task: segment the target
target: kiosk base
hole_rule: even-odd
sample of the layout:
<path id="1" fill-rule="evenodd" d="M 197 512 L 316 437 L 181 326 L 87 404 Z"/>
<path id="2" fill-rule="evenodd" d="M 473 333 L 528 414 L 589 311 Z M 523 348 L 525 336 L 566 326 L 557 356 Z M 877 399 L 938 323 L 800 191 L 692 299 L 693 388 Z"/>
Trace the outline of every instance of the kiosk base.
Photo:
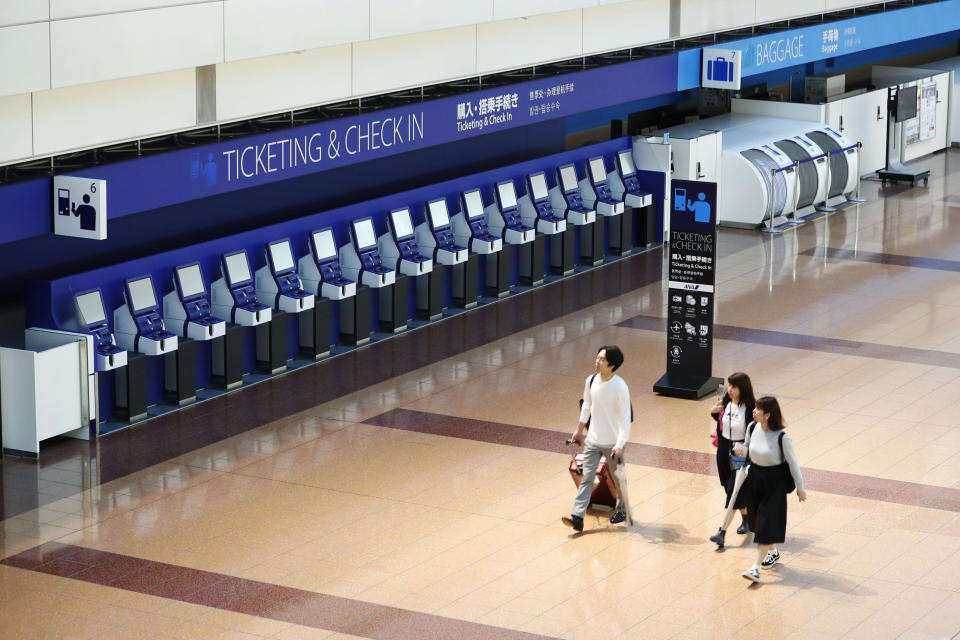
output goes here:
<path id="1" fill-rule="evenodd" d="M 718 377 L 702 376 L 687 374 L 664 374 L 653 386 L 653 392 L 668 396 L 689 399 L 698 399 L 717 391 L 718 386 L 723 383 L 723 379 Z"/>
<path id="2" fill-rule="evenodd" d="M 928 184 L 930 169 L 909 167 L 901 165 L 899 166 L 878 170 L 877 175 L 884 187 L 888 181 L 893 182 L 909 182 L 912 188 L 918 181 L 922 181 L 924 185 Z"/>
<path id="3" fill-rule="evenodd" d="M 550 237 L 551 246 L 550 249 L 550 265 L 551 273 L 558 275 L 568 275 L 573 273 L 575 261 L 575 227 L 569 225 L 564 232 L 555 234 Z"/>
<path id="4" fill-rule="evenodd" d="M 379 330 L 386 333 L 396 333 L 406 329 L 408 318 L 407 310 L 408 302 L 408 284 L 407 276 L 397 275 L 394 284 L 379 288 Z"/>
<path id="5" fill-rule="evenodd" d="M 347 345 L 356 346 L 365 344 L 370 341 L 371 311 L 371 289 L 366 286 L 360 286 L 354 296 L 339 301 L 340 327 L 340 341 Z"/>
<path id="6" fill-rule="evenodd" d="M 279 310 L 273 310 L 271 321 L 255 326 L 256 336 L 256 350 L 257 366 L 260 371 L 270 374 L 276 374 L 286 369 L 287 355 L 287 313 Z"/>
<path id="7" fill-rule="evenodd" d="M 176 351 L 170 352 L 164 355 L 164 398 L 166 402 L 182 406 L 196 400 L 197 383 L 196 378 L 196 342 L 188 338 L 181 338 Z"/>
<path id="8" fill-rule="evenodd" d="M 486 292 L 488 296 L 497 297 L 502 297 L 510 294 L 512 253 L 513 249 L 512 245 L 505 245 L 501 251 L 487 255 L 486 270 Z"/>
<path id="9" fill-rule="evenodd" d="M 418 319 L 432 321 L 442 317 L 443 307 L 443 293 L 445 274 L 447 267 L 435 263 L 432 272 L 416 277 L 416 310 Z"/>
<path id="10" fill-rule="evenodd" d="M 633 243 L 633 214 L 632 209 L 628 208 L 621 215 L 608 217 L 606 219 L 606 226 L 608 241 L 608 247 L 607 252 L 611 255 L 616 255 L 623 256 L 628 254 L 632 251 Z"/>
<path id="11" fill-rule="evenodd" d="M 225 334 L 221 337 L 216 338 L 211 341 L 212 363 L 212 375 L 211 384 L 217 387 L 228 390 L 242 385 L 243 347 L 243 326 L 234 324 L 227 324 Z"/>
<path id="12" fill-rule="evenodd" d="M 298 314 L 299 332 L 299 339 L 298 343 L 300 355 L 310 359 L 318 359 L 329 355 L 331 350 L 330 338 L 331 332 L 331 317 L 333 305 L 331 300 L 317 297 L 312 310 L 305 311 Z"/>
<path id="13" fill-rule="evenodd" d="M 455 306 L 466 309 L 476 306 L 478 301 L 478 275 L 479 255 L 471 254 L 466 261 L 452 266 L 452 301 Z"/>
<path id="14" fill-rule="evenodd" d="M 542 284 L 544 280 L 545 244 L 545 237 L 541 234 L 537 234 L 531 242 L 520 245 L 519 250 L 519 279 L 522 284 L 531 286 Z"/>
<path id="15" fill-rule="evenodd" d="M 147 417 L 147 356 L 134 352 L 128 352 L 128 361 L 126 366 L 115 370 L 115 405 L 114 418 L 131 422 Z"/>
<path id="16" fill-rule="evenodd" d="M 655 205 L 651 204 L 644 207 L 633 208 L 633 222 L 636 229 L 637 246 L 646 248 L 658 244 L 660 240 L 656 237 L 657 233 L 657 220 Z"/>
<path id="17" fill-rule="evenodd" d="M 602 263 L 604 259 L 603 246 L 603 228 L 596 221 L 579 227 L 580 231 L 580 263 L 584 265 L 591 266 L 597 265 Z"/>

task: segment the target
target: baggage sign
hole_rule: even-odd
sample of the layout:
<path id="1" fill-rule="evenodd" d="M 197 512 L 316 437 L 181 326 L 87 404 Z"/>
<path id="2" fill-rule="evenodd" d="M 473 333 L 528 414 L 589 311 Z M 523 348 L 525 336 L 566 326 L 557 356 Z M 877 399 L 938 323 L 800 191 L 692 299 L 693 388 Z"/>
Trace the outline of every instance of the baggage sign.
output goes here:
<path id="1" fill-rule="evenodd" d="M 701 75 L 701 86 L 709 88 L 740 90 L 741 86 L 741 68 L 742 54 L 740 50 L 736 49 L 704 48 L 702 52 Z"/>

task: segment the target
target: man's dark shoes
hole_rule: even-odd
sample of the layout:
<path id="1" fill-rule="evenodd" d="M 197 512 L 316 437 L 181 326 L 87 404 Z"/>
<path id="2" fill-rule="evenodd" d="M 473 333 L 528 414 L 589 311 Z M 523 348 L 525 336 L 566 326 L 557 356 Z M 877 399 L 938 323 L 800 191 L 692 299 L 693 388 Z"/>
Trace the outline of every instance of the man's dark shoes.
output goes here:
<path id="1" fill-rule="evenodd" d="M 562 522 L 566 525 L 571 527 L 575 530 L 579 532 L 583 532 L 583 518 L 575 515 L 571 515 L 562 517 Z"/>
<path id="2" fill-rule="evenodd" d="M 744 517 L 741 524 L 737 530 L 737 534 L 743 535 L 749 533 L 750 531 L 749 525 L 746 517 Z"/>
<path id="3" fill-rule="evenodd" d="M 625 510 L 619 508 L 610 518 L 610 524 L 618 524 L 625 521 L 626 517 Z"/>
<path id="4" fill-rule="evenodd" d="M 725 530 L 719 529 L 717 533 L 708 539 L 718 545 L 718 549 L 724 548 L 725 534 Z"/>

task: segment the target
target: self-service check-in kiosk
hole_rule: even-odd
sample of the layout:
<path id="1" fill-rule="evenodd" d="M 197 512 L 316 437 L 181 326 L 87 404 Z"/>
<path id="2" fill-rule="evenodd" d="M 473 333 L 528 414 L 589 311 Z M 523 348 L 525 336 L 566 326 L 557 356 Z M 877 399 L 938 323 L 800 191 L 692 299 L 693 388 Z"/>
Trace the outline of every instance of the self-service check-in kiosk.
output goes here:
<path id="1" fill-rule="evenodd" d="M 349 226 L 351 242 L 340 249 L 340 259 L 345 277 L 352 279 L 364 286 L 378 289 L 378 318 L 380 330 L 392 333 L 405 329 L 407 322 L 407 284 L 404 276 L 398 276 L 394 270 L 383 265 L 378 247 L 377 237 L 372 219 L 369 217 L 358 220 L 352 220 Z"/>
<path id="2" fill-rule="evenodd" d="M 520 213 L 518 200 L 513 179 L 497 182 L 494 192 L 496 201 L 487 207 L 491 231 L 495 234 L 499 233 L 507 245 L 518 245 L 518 270 L 521 283 L 531 285 L 543 281 L 543 240 L 535 244 L 536 232 L 532 227 L 524 224 Z"/>
<path id="3" fill-rule="evenodd" d="M 266 243 L 266 265 L 258 269 L 255 275 L 256 291 L 259 302 L 273 308 L 273 316 L 268 339 L 271 346 L 265 348 L 262 355 L 269 356 L 269 360 L 260 360 L 267 363 L 264 367 L 273 373 L 286 368 L 287 356 L 286 333 L 289 328 L 289 323 L 286 318 L 280 319 L 281 314 L 297 313 L 298 346 L 309 340 L 309 333 L 312 328 L 311 313 L 315 305 L 315 295 L 303 288 L 289 239 L 281 239 Z M 282 321 L 283 327 L 278 326 Z"/>
<path id="4" fill-rule="evenodd" d="M 399 270 L 402 276 L 411 276 L 415 278 L 417 317 L 426 320 L 434 319 L 431 308 L 436 307 L 436 318 L 441 315 L 439 299 L 442 294 L 442 272 L 434 269 L 434 258 L 422 254 L 409 208 L 403 207 L 389 211 L 388 220 L 389 233 L 381 235 L 378 244 L 388 267 L 392 264 L 395 270 Z M 430 300 L 430 295 L 434 289 L 438 290 L 436 300 Z"/>
<path id="5" fill-rule="evenodd" d="M 552 272 L 565 275 L 573 272 L 574 264 L 574 249 L 573 226 L 568 226 L 566 218 L 554 209 L 545 171 L 541 171 L 527 175 L 527 194 L 521 200 L 521 210 L 525 223 L 535 227 L 537 231 L 549 237 L 550 245 L 550 267 Z M 565 210 L 560 208 L 561 213 Z"/>
<path id="6" fill-rule="evenodd" d="M 609 174 L 609 182 L 613 197 L 623 201 L 625 206 L 624 217 L 624 226 L 630 225 L 635 230 L 637 238 L 636 244 L 644 247 L 653 242 L 656 231 L 656 218 L 653 208 L 653 195 L 640 187 L 638 174 L 634 163 L 632 150 L 620 150 L 616 156 L 617 171 Z M 621 251 L 626 252 L 633 244 L 633 233 L 628 233 Z"/>
<path id="7" fill-rule="evenodd" d="M 594 208 L 585 204 L 581 190 L 583 185 L 589 180 L 579 181 L 575 165 L 571 163 L 558 167 L 558 177 L 559 193 L 552 192 L 554 206 L 555 210 L 565 207 L 567 221 L 578 228 L 580 232 L 580 264 L 594 265 L 603 261 L 603 235 L 602 230 L 596 230 L 596 212 Z"/>
<path id="8" fill-rule="evenodd" d="M 313 231 L 309 234 L 310 253 L 299 260 L 299 264 L 305 287 L 311 291 L 315 291 L 318 297 L 315 304 L 312 352 L 315 358 L 325 355 L 330 351 L 329 337 L 331 332 L 331 305 L 335 303 L 339 306 L 340 328 L 340 340 L 351 345 L 363 344 L 369 341 L 370 331 L 370 287 L 358 287 L 356 282 L 345 277 L 342 271 L 335 237 L 332 229 L 326 228 Z"/>
<path id="9" fill-rule="evenodd" d="M 159 312 L 159 307 L 150 275 L 127 279 L 124 284 L 125 304 L 114 310 L 114 324 L 118 345 L 128 350 L 152 356 L 164 354 L 176 350 L 178 345 L 177 335 L 166 329 Z"/>
<path id="10" fill-rule="evenodd" d="M 232 323 L 248 327 L 254 327 L 256 335 L 256 359 L 258 368 L 268 373 L 276 373 L 286 368 L 286 313 L 274 311 L 271 306 L 264 304 L 258 300 L 254 286 L 254 282 L 245 249 L 221 255 L 221 269 L 223 277 L 212 284 L 212 304 L 214 313 L 220 317 L 229 318 Z"/>
<path id="11" fill-rule="evenodd" d="M 165 324 L 170 330 L 174 331 L 181 337 L 200 341 L 211 340 L 225 335 L 226 321 L 212 315 L 211 308 L 207 298 L 206 288 L 199 263 L 193 263 L 179 266 L 174 269 L 174 290 L 164 296 L 163 301 Z"/>
<path id="12" fill-rule="evenodd" d="M 127 351 L 117 345 L 110 330 L 103 306 L 101 293 L 99 288 L 75 294 L 74 300 L 80 328 L 94 337 L 95 363 L 96 372 L 106 371 L 125 366 L 127 362 Z"/>
<path id="13" fill-rule="evenodd" d="M 476 303 L 477 264 L 475 259 L 470 269 L 466 269 L 469 259 L 467 247 L 457 244 L 450 218 L 446 198 L 442 197 L 427 201 L 425 205 L 425 221 L 416 227 L 416 232 L 421 248 L 434 258 L 435 269 L 428 275 L 426 284 L 418 280 L 417 299 L 417 308 L 418 318 L 432 320 L 441 317 L 443 312 L 443 304 L 444 280 L 451 274 L 454 304 L 465 308 L 468 303 L 464 298 L 469 298 L 470 307 Z M 472 295 L 466 295 L 465 291 L 471 287 L 464 280 L 471 277 L 468 271 L 472 271 Z"/>
<path id="14" fill-rule="evenodd" d="M 145 407 L 138 406 L 141 395 L 146 402 L 146 358 L 137 358 L 136 354 L 147 356 L 164 355 L 164 370 L 165 392 L 176 384 L 180 362 L 177 356 L 179 338 L 166 329 L 160 314 L 160 310 L 151 276 L 143 276 L 127 279 L 124 283 L 125 304 L 114 310 L 114 325 L 117 344 L 132 353 L 128 358 L 128 366 L 117 376 L 118 406 L 123 414 L 124 408 L 130 421 L 146 414 Z M 187 378 L 182 393 L 185 401 L 191 401 L 196 396 L 195 350 L 190 345 L 186 349 L 188 362 L 184 364 L 184 374 Z"/>
<path id="15" fill-rule="evenodd" d="M 589 179 L 586 185 L 582 185 L 585 205 L 593 207 L 604 220 L 608 239 L 608 252 L 612 254 L 622 254 L 629 250 L 629 243 L 624 245 L 622 238 L 632 236 L 632 226 L 629 234 L 625 234 L 623 215 L 624 209 L 624 203 L 614 198 L 611 192 L 605 160 L 601 155 L 588 159 L 588 173 Z M 597 233 L 603 233 L 599 228 Z"/>
<path id="16" fill-rule="evenodd" d="M 486 255 L 485 276 L 485 288 L 488 295 L 503 296 L 509 292 L 510 283 L 509 252 L 502 252 L 503 242 L 502 238 L 491 233 L 487 221 L 482 196 L 479 189 L 472 189 L 462 192 L 460 202 L 461 211 L 452 218 L 455 242 L 468 248 L 471 255 L 464 270 L 470 270 L 469 261 L 476 263 L 475 255 Z M 476 295 L 471 295 L 477 278 L 471 280 L 465 274 L 461 299 L 458 295 L 456 280 L 453 289 L 454 303 L 468 308 L 476 304 Z M 503 262 L 507 262 L 504 269 Z"/>
<path id="17" fill-rule="evenodd" d="M 294 258 L 289 239 L 282 239 L 267 243 L 266 250 L 267 265 L 257 270 L 255 279 L 257 298 L 263 304 L 287 313 L 299 313 L 314 308 L 314 294 L 303 289 Z"/>
<path id="18" fill-rule="evenodd" d="M 388 233 L 382 234 L 378 240 L 378 247 L 385 266 L 389 267 L 403 275 L 416 277 L 429 273 L 433 267 L 433 259 L 421 254 L 417 239 L 408 207 L 391 210 L 388 216 Z"/>
<path id="19" fill-rule="evenodd" d="M 164 296 L 163 305 L 166 326 L 181 338 L 175 358 L 168 357 L 165 368 L 165 383 L 167 399 L 176 404 L 184 404 L 196 396 L 196 377 L 195 366 L 191 366 L 190 360 L 195 360 L 195 344 L 191 341 L 219 341 L 222 345 L 227 329 L 226 321 L 212 315 L 200 264 L 195 262 L 177 267 L 173 270 L 174 290 Z M 224 350 L 212 347 L 212 372 L 216 377 L 216 371 L 223 368 L 223 362 L 217 363 L 216 356 Z M 236 356 L 236 381 L 240 380 L 240 346 L 238 343 Z"/>
<path id="20" fill-rule="evenodd" d="M 146 357 L 140 354 L 132 354 L 115 344 L 114 337 L 110 330 L 103 303 L 100 288 L 77 293 L 74 298 L 76 317 L 76 324 L 80 330 L 93 335 L 95 356 L 96 386 L 95 401 L 98 402 L 99 390 L 99 372 L 114 371 L 115 399 L 116 410 L 114 414 L 117 419 L 137 420 L 147 415 L 146 379 Z"/>

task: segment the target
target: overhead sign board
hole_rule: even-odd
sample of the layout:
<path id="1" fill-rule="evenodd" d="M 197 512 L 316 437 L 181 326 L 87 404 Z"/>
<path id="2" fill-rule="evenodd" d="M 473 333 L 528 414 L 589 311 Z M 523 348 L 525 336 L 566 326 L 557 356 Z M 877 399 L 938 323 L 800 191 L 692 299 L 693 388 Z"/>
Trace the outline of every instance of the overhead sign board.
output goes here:
<path id="1" fill-rule="evenodd" d="M 739 90 L 741 86 L 741 69 L 742 55 L 739 49 L 711 48 L 703 48 L 702 53 L 701 86 L 707 88 Z"/>
<path id="2" fill-rule="evenodd" d="M 53 202 L 54 234 L 59 235 L 99 240 L 105 240 L 107 236 L 107 180 L 90 178 L 58 175 L 53 177 Z"/>

